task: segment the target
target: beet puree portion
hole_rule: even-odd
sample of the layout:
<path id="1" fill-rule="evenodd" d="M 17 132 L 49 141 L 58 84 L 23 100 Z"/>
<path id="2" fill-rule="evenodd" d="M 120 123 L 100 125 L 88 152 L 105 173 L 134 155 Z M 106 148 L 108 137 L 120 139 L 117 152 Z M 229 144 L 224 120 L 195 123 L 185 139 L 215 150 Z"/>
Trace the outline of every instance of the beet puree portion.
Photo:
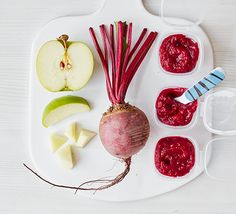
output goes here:
<path id="1" fill-rule="evenodd" d="M 163 123 L 167 125 L 174 126 L 184 126 L 188 125 L 191 121 L 196 110 L 198 105 L 197 101 L 195 101 L 185 105 L 175 100 L 174 98 L 181 96 L 187 88 L 169 88 L 161 91 L 161 92 L 157 98 L 156 103 L 156 111 L 158 119 Z"/>
<path id="2" fill-rule="evenodd" d="M 173 136 L 169 137 L 166 137 L 159 140 L 156 146 L 154 161 L 155 159 L 155 165 L 157 169 L 161 174 L 172 177 L 178 177 L 186 175 L 191 170 L 195 163 L 195 150 L 193 145 L 189 139 L 177 136 Z"/>
<path id="3" fill-rule="evenodd" d="M 161 45 L 159 50 L 160 60 L 161 65 L 163 68 L 165 70 L 172 73 L 186 73 L 192 71 L 195 67 L 198 60 L 199 54 L 199 50 L 198 43 L 189 38 L 182 34 L 173 34 L 175 35 L 171 35 L 164 39 Z"/>

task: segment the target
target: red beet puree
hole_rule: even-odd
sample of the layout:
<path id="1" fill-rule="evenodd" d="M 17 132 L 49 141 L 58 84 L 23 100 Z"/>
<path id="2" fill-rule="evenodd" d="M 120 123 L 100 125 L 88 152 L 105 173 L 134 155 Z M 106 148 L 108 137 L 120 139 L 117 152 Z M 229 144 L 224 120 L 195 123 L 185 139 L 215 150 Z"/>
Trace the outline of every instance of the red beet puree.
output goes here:
<path id="1" fill-rule="evenodd" d="M 167 125 L 174 126 L 183 126 L 188 125 L 191 121 L 196 110 L 198 105 L 197 101 L 195 101 L 186 105 L 176 101 L 174 98 L 178 97 L 182 95 L 186 89 L 187 88 L 169 88 L 161 91 L 161 92 L 157 98 L 156 103 L 156 111 L 158 119 L 163 123 Z"/>
<path id="2" fill-rule="evenodd" d="M 172 73 L 186 73 L 192 71 L 195 67 L 198 60 L 199 54 L 199 50 L 198 43 L 189 38 L 182 34 L 173 34 L 175 35 L 171 35 L 164 39 L 161 45 L 159 50 L 160 60 L 161 65 L 163 68 L 165 70 Z"/>
<path id="3" fill-rule="evenodd" d="M 172 136 L 170 137 L 166 137 L 159 140 L 156 146 L 154 161 L 155 159 L 155 165 L 157 169 L 161 174 L 172 177 L 177 177 L 186 175 L 191 170 L 194 165 L 195 161 L 195 150 L 193 145 L 189 139 L 181 137 L 176 136 Z"/>

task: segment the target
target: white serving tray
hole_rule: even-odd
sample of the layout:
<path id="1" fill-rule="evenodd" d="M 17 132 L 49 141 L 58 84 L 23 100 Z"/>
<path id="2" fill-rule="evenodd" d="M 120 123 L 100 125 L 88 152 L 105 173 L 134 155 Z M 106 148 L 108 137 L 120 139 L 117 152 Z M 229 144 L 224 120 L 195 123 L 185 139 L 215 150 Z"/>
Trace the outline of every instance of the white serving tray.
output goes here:
<path id="1" fill-rule="evenodd" d="M 204 75 L 213 68 L 213 54 L 211 45 L 206 35 L 200 27 L 196 26 L 186 29 L 178 29 L 168 26 L 157 16 L 152 15 L 145 10 L 141 0 L 107 0 L 98 11 L 90 15 L 82 16 L 64 17 L 53 20 L 44 27 L 38 35 L 33 44 L 32 59 L 32 65 L 30 85 L 30 131 L 29 148 L 33 163 L 33 167 L 40 175 L 53 182 L 66 185 L 80 185 L 82 182 L 107 176 L 115 176 L 124 169 L 124 165 L 108 154 L 105 150 L 100 142 L 99 137 L 96 137 L 85 149 L 77 150 L 79 162 L 73 170 L 69 171 L 60 167 L 55 156 L 50 152 L 48 139 L 49 135 L 52 131 L 62 131 L 71 121 L 76 121 L 84 127 L 98 132 L 98 126 L 102 114 L 109 106 L 108 99 L 106 93 L 104 76 L 99 59 L 87 29 L 91 26 L 99 33 L 99 25 L 103 23 L 108 24 L 118 20 L 133 22 L 135 40 L 145 26 L 150 30 L 158 31 L 159 35 L 136 75 L 129 89 L 126 100 L 142 109 L 146 114 L 150 122 L 151 128 L 151 134 L 146 146 L 144 149 L 132 158 L 132 162 L 131 171 L 121 183 L 109 189 L 103 191 L 93 192 L 88 192 L 78 191 L 77 195 L 83 195 L 93 199 L 97 199 L 111 201 L 125 201 L 143 199 L 162 194 L 182 186 L 197 177 L 204 170 L 199 161 L 196 161 L 194 170 L 187 176 L 181 179 L 175 179 L 165 178 L 159 175 L 156 170 L 154 164 L 154 150 L 157 142 L 161 137 L 173 135 L 186 136 L 195 139 L 200 149 L 212 138 L 210 133 L 206 130 L 200 117 L 194 127 L 188 130 L 180 129 L 173 129 L 161 127 L 156 123 L 154 112 L 156 97 L 161 89 L 170 86 L 183 86 L 188 87 L 192 85 L 196 79 L 200 79 Z M 46 91 L 40 84 L 37 78 L 35 67 L 35 61 L 37 53 L 42 44 L 49 40 L 54 39 L 64 33 L 68 34 L 71 40 L 78 40 L 87 43 L 93 51 L 95 59 L 95 68 L 93 76 L 86 87 L 79 91 L 73 92 L 62 92 L 54 93 Z M 176 76 L 165 73 L 159 68 L 158 56 L 159 44 L 165 34 L 180 32 L 193 35 L 200 39 L 204 50 L 204 58 L 197 72 L 188 75 L 180 76 Z M 84 97 L 91 103 L 92 108 L 91 112 L 78 114 L 61 122 L 53 127 L 47 129 L 42 126 L 41 121 L 42 112 L 47 103 L 53 99 L 67 94 L 72 94 Z M 181 19 L 174 19 L 178 23 L 188 23 L 188 21 Z"/>

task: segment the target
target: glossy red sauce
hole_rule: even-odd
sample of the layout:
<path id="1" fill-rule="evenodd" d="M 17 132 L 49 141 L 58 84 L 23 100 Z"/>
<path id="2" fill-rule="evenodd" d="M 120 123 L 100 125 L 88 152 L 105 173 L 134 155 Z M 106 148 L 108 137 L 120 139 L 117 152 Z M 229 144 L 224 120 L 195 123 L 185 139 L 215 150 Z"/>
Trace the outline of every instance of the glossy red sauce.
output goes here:
<path id="1" fill-rule="evenodd" d="M 182 95 L 186 89 L 187 88 L 169 88 L 161 91 L 161 92 L 157 98 L 156 103 L 156 113 L 159 120 L 163 123 L 167 125 L 174 126 L 184 126 L 188 125 L 191 121 L 196 110 L 198 105 L 197 101 L 195 101 L 185 105 L 173 99 Z"/>
<path id="2" fill-rule="evenodd" d="M 167 71 L 173 73 L 186 73 L 192 71 L 195 67 L 197 63 L 199 56 L 199 50 L 198 43 L 193 40 L 182 34 L 173 34 L 175 35 L 171 35 L 164 39 L 159 49 L 160 61 L 162 68 Z"/>
<path id="3" fill-rule="evenodd" d="M 157 170 L 162 174 L 166 176 L 174 177 L 178 177 L 183 176 L 190 172 L 190 171 L 193 167 L 195 163 L 195 150 L 193 145 L 189 139 L 177 136 L 172 136 L 170 137 L 166 137 L 159 140 L 156 146 L 154 159 Z"/>

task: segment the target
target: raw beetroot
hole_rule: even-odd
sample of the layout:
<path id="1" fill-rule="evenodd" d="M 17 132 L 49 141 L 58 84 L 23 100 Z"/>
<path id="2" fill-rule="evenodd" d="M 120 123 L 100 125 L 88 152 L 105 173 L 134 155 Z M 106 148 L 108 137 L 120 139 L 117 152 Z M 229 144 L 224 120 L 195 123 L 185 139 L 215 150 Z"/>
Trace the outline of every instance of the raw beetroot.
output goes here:
<path id="1" fill-rule="evenodd" d="M 149 136 L 150 128 L 147 117 L 145 115 L 141 110 L 134 106 L 127 104 L 118 104 L 108 110 L 101 119 L 99 131 L 100 137 L 103 144 L 107 151 L 114 156 L 119 158 L 126 159 L 130 157 L 135 154 L 143 148 Z"/>

